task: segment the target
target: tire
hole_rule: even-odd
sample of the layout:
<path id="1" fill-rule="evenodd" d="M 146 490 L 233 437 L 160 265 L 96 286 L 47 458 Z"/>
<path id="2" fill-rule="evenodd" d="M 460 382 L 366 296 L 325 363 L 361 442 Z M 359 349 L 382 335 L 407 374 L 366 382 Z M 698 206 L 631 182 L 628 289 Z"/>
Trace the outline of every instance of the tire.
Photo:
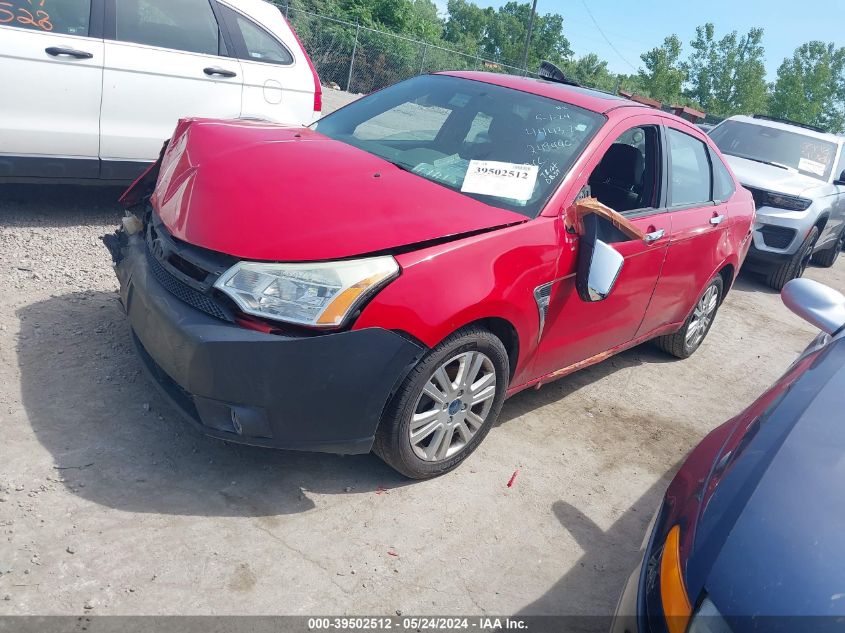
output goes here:
<path id="1" fill-rule="evenodd" d="M 689 358 L 700 346 L 708 334 L 719 308 L 724 292 L 724 283 L 721 276 L 717 275 L 708 284 L 701 296 L 697 301 L 693 310 L 680 330 L 673 334 L 659 337 L 654 340 L 655 344 L 664 351 L 680 359 Z"/>
<path id="2" fill-rule="evenodd" d="M 377 431 L 373 451 L 386 463 L 405 476 L 414 479 L 429 479 L 452 471 L 477 448 L 497 419 L 505 398 L 509 377 L 509 358 L 503 343 L 490 332 L 480 327 L 468 327 L 451 335 L 429 352 L 410 372 L 387 406 Z M 466 367 L 476 375 L 463 382 L 461 376 Z M 472 405 L 473 392 L 478 403 Z M 417 438 L 411 438 L 412 429 Z"/>
<path id="3" fill-rule="evenodd" d="M 845 244 L 845 229 L 843 232 L 832 246 L 822 251 L 818 252 L 813 255 L 812 262 L 824 268 L 831 268 L 837 260 L 840 252 Z"/>
<path id="4" fill-rule="evenodd" d="M 814 247 L 819 235 L 819 228 L 814 226 L 796 253 L 786 262 L 777 267 L 768 274 L 766 278 L 766 283 L 775 290 L 780 291 L 788 281 L 802 276 L 812 257 Z"/>

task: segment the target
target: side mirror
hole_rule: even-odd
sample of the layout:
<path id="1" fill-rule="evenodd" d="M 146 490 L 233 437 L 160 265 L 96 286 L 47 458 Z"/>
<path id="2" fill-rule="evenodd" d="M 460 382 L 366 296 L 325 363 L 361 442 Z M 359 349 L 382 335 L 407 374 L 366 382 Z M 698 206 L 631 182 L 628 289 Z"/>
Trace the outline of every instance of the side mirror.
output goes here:
<path id="1" fill-rule="evenodd" d="M 597 215 L 591 214 L 583 217 L 582 221 L 584 230 L 579 241 L 579 247 L 576 277 L 576 288 L 581 299 L 586 302 L 597 302 L 606 299 L 613 289 L 624 264 L 624 257 L 613 248 L 598 238 L 598 231 L 599 219 Z"/>
<path id="2" fill-rule="evenodd" d="M 835 185 L 845 185 L 845 170 L 843 170 L 834 182 Z"/>
<path id="3" fill-rule="evenodd" d="M 816 327 L 833 336 L 845 328 L 845 296 L 839 292 L 818 282 L 803 277 L 789 281 L 780 293 L 784 304 L 793 312 Z"/>

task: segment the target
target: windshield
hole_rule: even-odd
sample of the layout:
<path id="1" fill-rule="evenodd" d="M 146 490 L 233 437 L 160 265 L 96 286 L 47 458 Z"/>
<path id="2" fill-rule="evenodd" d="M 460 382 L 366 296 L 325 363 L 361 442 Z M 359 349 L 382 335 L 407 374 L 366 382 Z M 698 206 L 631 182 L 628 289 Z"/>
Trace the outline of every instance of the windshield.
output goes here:
<path id="1" fill-rule="evenodd" d="M 537 215 L 590 140 L 606 120 L 604 116 L 556 100 L 481 82 L 446 76 L 424 75 L 405 81 L 361 99 L 317 122 L 313 127 L 321 133 L 383 158 L 403 169 L 485 203 L 533 217 Z"/>
<path id="2" fill-rule="evenodd" d="M 771 127 L 728 120 L 716 127 L 710 134 L 722 153 L 752 160 L 775 164 L 814 178 L 827 181 L 830 175 L 837 148 L 834 143 L 803 134 Z"/>

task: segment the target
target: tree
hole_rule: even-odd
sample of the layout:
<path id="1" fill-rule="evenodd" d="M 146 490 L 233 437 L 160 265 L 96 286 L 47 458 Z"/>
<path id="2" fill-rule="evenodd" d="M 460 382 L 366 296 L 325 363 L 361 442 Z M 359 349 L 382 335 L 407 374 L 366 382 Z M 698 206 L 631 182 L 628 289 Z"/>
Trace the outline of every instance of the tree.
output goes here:
<path id="1" fill-rule="evenodd" d="M 609 72 L 607 61 L 601 59 L 595 54 L 590 53 L 579 58 L 570 60 L 563 66 L 564 74 L 570 79 L 582 85 L 593 88 L 610 91 L 613 90 L 617 82 L 617 77 Z"/>
<path id="2" fill-rule="evenodd" d="M 770 104 L 770 113 L 775 116 L 817 126 L 832 132 L 842 132 L 845 127 L 845 48 L 836 48 L 833 43 L 828 44 L 818 41 L 811 41 L 797 48 L 792 58 L 786 58 L 778 69 Z"/>
<path id="3" fill-rule="evenodd" d="M 430 0 L 412 0 L 412 6 L 411 17 L 408 32 L 411 36 L 423 39 L 429 42 L 439 42 L 442 36 L 443 30 L 443 23 L 437 14 L 437 6 Z"/>
<path id="4" fill-rule="evenodd" d="M 511 1 L 497 9 L 483 8 L 465 0 L 449 0 L 447 6 L 448 16 L 444 28 L 444 39 L 470 53 L 477 52 L 485 58 L 516 66 L 521 66 L 531 8 L 530 4 Z M 531 69 L 538 67 L 541 60 L 545 59 L 562 65 L 572 54 L 569 42 L 563 34 L 563 17 L 558 14 L 535 15 L 535 17 L 527 67 Z"/>
<path id="5" fill-rule="evenodd" d="M 679 103 L 681 91 L 686 75 L 679 62 L 682 46 L 680 39 L 675 34 L 665 38 L 662 46 L 653 49 L 641 55 L 645 68 L 640 70 L 638 74 L 643 85 L 651 98 L 669 104 Z"/>
<path id="6" fill-rule="evenodd" d="M 495 18 L 495 11 L 491 8 L 482 8 L 465 0 L 448 0 L 447 7 L 448 18 L 445 22 L 443 36 L 447 42 L 457 45 L 466 52 L 475 52 L 480 48 L 486 36 L 489 26 Z"/>
<path id="7" fill-rule="evenodd" d="M 740 38 L 735 30 L 717 41 L 715 37 L 715 27 L 711 22 L 696 28 L 696 38 L 690 43 L 693 51 L 684 67 L 688 77 L 689 87 L 684 93 L 687 98 L 706 111 L 717 116 L 726 117 L 740 113 L 766 112 L 767 102 L 767 84 L 765 79 L 764 48 L 762 44 L 763 29 L 753 28 Z"/>

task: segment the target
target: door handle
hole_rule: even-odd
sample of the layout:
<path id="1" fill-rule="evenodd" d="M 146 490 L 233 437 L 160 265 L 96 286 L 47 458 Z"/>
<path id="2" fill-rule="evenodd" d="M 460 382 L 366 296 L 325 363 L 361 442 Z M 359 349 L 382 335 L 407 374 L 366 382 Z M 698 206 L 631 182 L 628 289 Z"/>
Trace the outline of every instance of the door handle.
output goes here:
<path id="1" fill-rule="evenodd" d="M 65 56 L 72 57 L 78 59 L 89 59 L 93 58 L 93 54 L 91 53 L 70 48 L 56 47 L 49 47 L 45 49 L 46 53 L 54 57 Z"/>
<path id="2" fill-rule="evenodd" d="M 722 223 L 726 216 L 722 215 L 715 215 L 717 216 L 713 216 L 710 220 L 710 224 L 714 226 L 717 226 Z"/>
<path id="3" fill-rule="evenodd" d="M 660 239 L 665 235 L 665 229 L 660 229 L 646 234 L 643 239 L 646 244 L 651 244 Z"/>
<path id="4" fill-rule="evenodd" d="M 238 76 L 235 72 L 218 67 L 208 67 L 204 69 L 204 73 L 209 76 L 219 76 L 228 78 L 232 78 Z"/>

